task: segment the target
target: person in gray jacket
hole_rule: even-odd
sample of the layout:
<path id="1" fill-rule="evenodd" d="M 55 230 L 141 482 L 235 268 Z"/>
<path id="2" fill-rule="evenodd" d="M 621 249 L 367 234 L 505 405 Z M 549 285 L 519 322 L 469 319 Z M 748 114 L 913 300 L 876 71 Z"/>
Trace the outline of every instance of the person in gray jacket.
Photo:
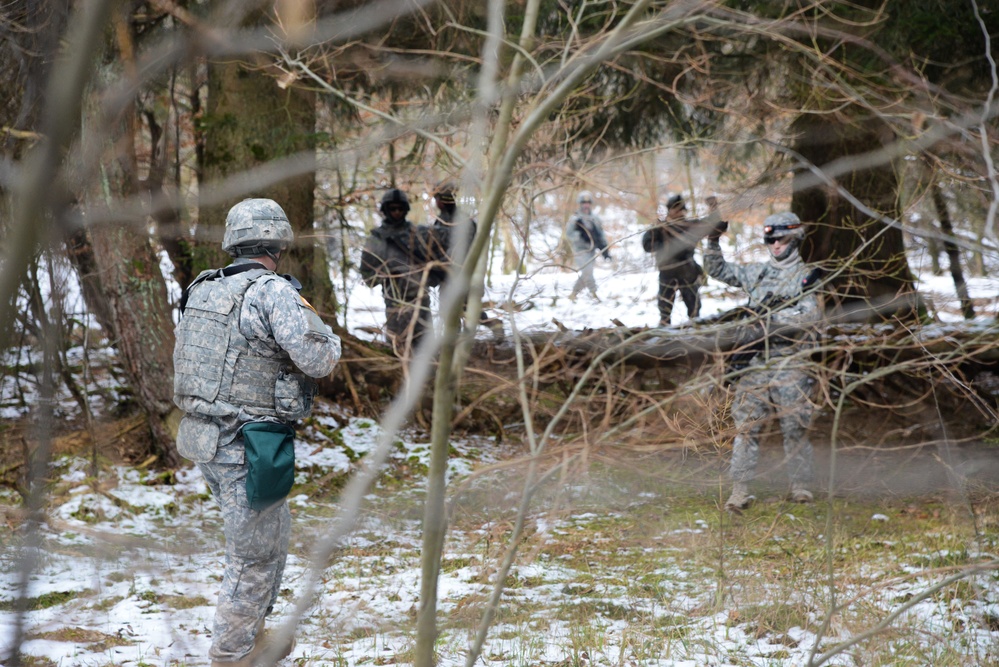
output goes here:
<path id="1" fill-rule="evenodd" d="M 764 424 L 775 419 L 779 422 L 791 486 L 791 499 L 796 502 L 812 502 L 813 496 L 809 488 L 812 481 L 813 451 L 807 432 L 813 413 L 812 395 L 815 381 L 806 371 L 808 363 L 806 351 L 815 345 L 814 327 L 819 317 L 819 305 L 812 287 L 819 272 L 802 261 L 798 250 L 804 235 L 804 226 L 794 213 L 784 212 L 767 217 L 764 223 L 764 240 L 770 252 L 770 261 L 738 265 L 727 262 L 722 253 L 718 239 L 728 225 L 720 222 L 709 234 L 704 257 L 708 276 L 745 290 L 749 297 L 748 309 L 756 314 L 763 336 L 735 383 L 732 413 L 736 428 L 730 472 L 733 487 L 725 508 L 733 513 L 745 509 L 753 499 L 748 484 L 754 475 L 759 453 L 758 437 Z"/>
<path id="2" fill-rule="evenodd" d="M 600 219 L 592 210 L 593 198 L 591 192 L 583 191 L 578 196 L 578 209 L 568 221 L 566 230 L 574 255 L 574 263 L 579 275 L 570 295 L 570 299 L 574 300 L 583 289 L 588 289 L 592 297 L 599 300 L 594 273 L 596 258 L 601 254 L 605 260 L 611 260 L 608 245 Z"/>
<path id="3" fill-rule="evenodd" d="M 209 654 L 213 667 L 250 667 L 265 651 L 288 655 L 292 643 L 269 649 L 262 633 L 264 619 L 272 610 L 280 589 L 289 546 L 290 514 L 286 498 L 294 478 L 294 423 L 310 414 L 316 385 L 309 379 L 329 376 L 341 354 L 340 340 L 298 291 L 302 287 L 294 278 L 274 273 L 279 260 L 293 240 L 293 232 L 284 210 L 271 199 L 247 199 L 232 207 L 226 218 L 223 249 L 236 260 L 225 268 L 202 272 L 183 293 L 174 354 L 174 402 L 185 412 L 176 438 L 179 454 L 197 463 L 222 513 L 226 555 Z"/>

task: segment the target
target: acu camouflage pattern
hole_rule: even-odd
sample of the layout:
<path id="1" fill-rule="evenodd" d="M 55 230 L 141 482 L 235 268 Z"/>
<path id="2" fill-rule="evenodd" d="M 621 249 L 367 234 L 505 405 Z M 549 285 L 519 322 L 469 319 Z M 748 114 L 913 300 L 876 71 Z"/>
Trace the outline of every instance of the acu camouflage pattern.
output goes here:
<path id="1" fill-rule="evenodd" d="M 194 461 L 208 461 L 214 454 L 213 435 L 221 445 L 232 441 L 243 423 L 254 420 L 269 419 L 288 422 L 303 418 L 310 412 L 313 388 L 295 368 L 315 378 L 329 374 L 340 354 L 340 341 L 288 281 L 263 267 L 215 279 L 205 279 L 212 271 L 201 274 L 192 284 L 184 314 L 176 328 L 174 402 L 187 413 L 182 423 L 177 446 L 182 455 Z M 239 259 L 233 265 L 246 264 L 251 260 Z"/>
<path id="2" fill-rule="evenodd" d="M 294 240 L 294 234 L 286 214 L 274 200 L 257 198 L 244 200 L 231 208 L 227 215 L 223 240 L 223 250 L 232 255 L 240 254 L 240 247 L 244 247 L 243 252 L 248 255 L 261 253 L 247 252 L 246 246 L 254 247 L 263 242 L 274 242 L 286 246 L 290 245 Z"/>
<path id="3" fill-rule="evenodd" d="M 566 233 L 573 251 L 577 253 L 592 251 L 602 251 L 608 246 L 600 217 L 594 213 L 585 213 L 578 211 L 568 220 Z"/>
<path id="4" fill-rule="evenodd" d="M 738 431 L 734 441 L 730 475 L 734 482 L 747 482 L 754 476 L 759 454 L 759 434 L 766 423 L 776 419 L 780 425 L 789 477 L 793 486 L 804 488 L 811 483 L 813 454 L 807 431 L 815 408 L 811 402 L 816 380 L 807 373 L 807 360 L 799 353 L 814 346 L 815 335 L 809 327 L 818 321 L 819 307 L 815 293 L 804 291 L 803 285 L 811 270 L 796 252 L 786 260 L 737 265 L 725 262 L 718 241 L 709 242 L 705 255 L 705 265 L 709 275 L 731 285 L 743 288 L 749 295 L 749 307 L 762 307 L 776 301 L 787 300 L 787 305 L 775 309 L 764 322 L 764 326 L 793 325 L 800 327 L 796 336 L 774 336 L 766 340 L 763 349 L 754 356 L 740 378 L 736 381 L 732 413 Z"/>
<path id="5" fill-rule="evenodd" d="M 340 340 L 286 279 L 268 271 L 255 269 L 199 283 L 191 289 L 185 313 L 177 327 L 175 362 L 178 366 L 174 400 L 187 414 L 182 423 L 177 446 L 183 455 L 196 461 L 222 511 L 226 544 L 225 568 L 215 616 L 211 660 L 234 663 L 253 651 L 256 636 L 278 595 L 288 550 L 290 515 L 286 500 L 258 512 L 249 507 L 245 483 L 247 472 L 244 444 L 239 432 L 244 423 L 263 420 L 282 421 L 281 411 L 298 414 L 306 410 L 300 388 L 290 386 L 298 377 L 289 378 L 288 371 L 294 368 L 313 378 L 330 374 L 340 356 Z M 267 376 L 258 382 L 245 374 L 256 368 Z M 236 266 L 253 260 L 236 260 Z"/>
<path id="6" fill-rule="evenodd" d="M 811 400 L 816 380 L 799 367 L 782 369 L 756 369 L 743 375 L 735 384 L 735 393 L 731 410 L 737 431 L 733 444 L 733 454 L 730 466 L 730 476 L 734 482 L 747 482 L 754 477 L 759 455 L 759 435 L 765 423 L 777 419 L 782 435 L 788 475 L 794 487 L 807 487 L 812 481 L 813 450 L 807 432 L 814 410 Z"/>
<path id="7" fill-rule="evenodd" d="M 214 619 L 212 641 L 209 656 L 213 661 L 236 662 L 251 652 L 266 615 L 272 610 L 279 593 L 288 552 L 291 519 L 287 501 L 276 503 L 262 511 L 249 509 L 246 490 L 246 470 L 242 438 L 227 445 L 220 446 L 214 460 L 198 464 L 212 493 L 222 509 L 226 550 L 223 577 Z"/>
<path id="8" fill-rule="evenodd" d="M 598 255 L 607 248 L 608 244 L 602 226 L 602 220 L 594 213 L 585 213 L 578 211 L 568 220 L 566 233 L 573 251 L 574 268 L 579 272 L 579 276 L 572 290 L 573 296 L 586 289 L 596 296 L 597 285 L 594 276 L 595 265 Z"/>

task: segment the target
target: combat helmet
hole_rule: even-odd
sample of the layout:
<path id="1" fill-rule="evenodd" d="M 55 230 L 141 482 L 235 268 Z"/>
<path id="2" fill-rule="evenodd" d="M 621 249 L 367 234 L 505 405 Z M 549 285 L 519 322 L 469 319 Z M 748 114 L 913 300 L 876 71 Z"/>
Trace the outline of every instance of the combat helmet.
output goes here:
<path id="1" fill-rule="evenodd" d="M 667 211 L 671 210 L 676 207 L 679 206 L 685 207 L 685 203 L 681 194 L 673 194 L 667 199 L 666 206 Z"/>
<path id="2" fill-rule="evenodd" d="M 271 199 L 259 198 L 250 198 L 242 201 L 231 208 L 227 214 L 222 247 L 225 252 L 234 257 L 270 255 L 273 259 L 276 253 L 290 246 L 294 240 L 294 234 L 288 218 L 281 206 Z"/>
<path id="3" fill-rule="evenodd" d="M 593 196 L 590 191 L 584 190 L 579 193 L 577 200 L 578 204 L 587 203 L 593 203 Z"/>
<path id="4" fill-rule="evenodd" d="M 782 212 L 768 216 L 764 221 L 764 242 L 770 244 L 775 240 L 780 238 L 789 237 L 801 241 L 805 235 L 805 229 L 803 224 L 797 215 L 792 212 Z"/>
<path id="5" fill-rule="evenodd" d="M 435 188 L 433 196 L 440 204 L 451 205 L 456 204 L 456 193 L 457 189 L 454 183 L 450 181 L 443 181 Z"/>
<path id="6" fill-rule="evenodd" d="M 410 211 L 410 204 L 407 196 L 401 189 L 393 188 L 383 194 L 380 204 L 380 210 L 385 215 L 389 215 L 387 210 L 390 205 L 401 205 L 407 213 Z"/>

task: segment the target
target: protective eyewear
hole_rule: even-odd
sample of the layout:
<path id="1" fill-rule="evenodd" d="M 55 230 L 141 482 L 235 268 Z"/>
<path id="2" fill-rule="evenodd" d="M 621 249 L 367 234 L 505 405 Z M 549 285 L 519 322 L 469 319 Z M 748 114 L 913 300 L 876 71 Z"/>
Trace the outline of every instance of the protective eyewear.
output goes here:
<path id="1" fill-rule="evenodd" d="M 390 205 L 386 207 L 386 210 L 390 212 L 401 212 L 405 211 L 405 207 L 400 205 Z"/>

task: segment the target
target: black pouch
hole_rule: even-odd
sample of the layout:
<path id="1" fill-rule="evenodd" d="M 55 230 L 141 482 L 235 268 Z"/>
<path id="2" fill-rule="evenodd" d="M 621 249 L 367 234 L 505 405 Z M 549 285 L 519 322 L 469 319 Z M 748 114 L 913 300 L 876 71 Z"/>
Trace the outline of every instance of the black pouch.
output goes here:
<path id="1" fill-rule="evenodd" d="M 246 480 L 247 499 L 252 510 L 260 511 L 287 497 L 293 485 L 295 456 L 294 447 L 294 430 L 285 424 L 270 422 L 251 422 L 244 425 L 242 429 L 245 451 L 245 458 L 248 468 Z"/>
<path id="2" fill-rule="evenodd" d="M 275 382 L 275 411 L 278 418 L 289 421 L 294 421 L 304 418 L 310 414 L 317 387 L 315 383 L 308 379 L 303 374 L 281 372 Z"/>

